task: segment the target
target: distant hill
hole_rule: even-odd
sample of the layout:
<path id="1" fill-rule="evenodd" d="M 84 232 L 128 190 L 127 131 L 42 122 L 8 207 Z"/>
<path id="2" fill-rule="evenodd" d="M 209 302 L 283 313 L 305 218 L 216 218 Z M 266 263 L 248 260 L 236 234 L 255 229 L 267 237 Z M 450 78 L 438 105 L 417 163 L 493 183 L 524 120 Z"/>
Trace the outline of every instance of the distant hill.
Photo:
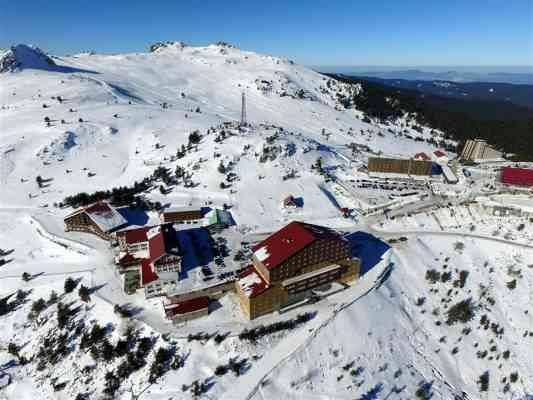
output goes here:
<path id="1" fill-rule="evenodd" d="M 405 111 L 419 115 L 419 122 L 443 131 L 451 138 L 463 143 L 466 139 L 478 137 L 485 138 L 492 144 L 506 152 L 516 154 L 516 157 L 525 160 L 533 160 L 533 144 L 530 139 L 533 131 L 533 110 L 504 101 L 472 99 L 468 100 L 425 93 L 420 90 L 396 87 L 379 82 L 372 78 L 365 78 L 334 74 L 329 75 L 346 83 L 359 83 L 362 87 L 362 93 L 352 100 L 356 107 L 371 117 L 383 119 L 394 118 L 400 113 Z"/>
<path id="2" fill-rule="evenodd" d="M 429 80 L 386 79 L 370 76 L 371 77 L 361 76 L 363 78 L 390 86 L 406 89 L 413 89 L 425 93 L 440 96 L 468 100 L 477 100 L 512 103 L 518 105 L 533 108 L 533 85 L 487 82 L 457 82 L 446 80 Z"/>
<path id="3" fill-rule="evenodd" d="M 335 66 L 325 67 L 323 66 L 314 68 L 324 73 L 336 73 L 353 76 L 361 76 L 385 79 L 417 81 L 447 81 L 457 83 L 484 82 L 497 83 L 522 84 L 533 85 L 533 67 L 524 66 L 518 67 L 426 67 L 403 69 L 395 67 L 364 67 L 342 66 Z M 505 72 L 501 70 L 505 68 Z"/>

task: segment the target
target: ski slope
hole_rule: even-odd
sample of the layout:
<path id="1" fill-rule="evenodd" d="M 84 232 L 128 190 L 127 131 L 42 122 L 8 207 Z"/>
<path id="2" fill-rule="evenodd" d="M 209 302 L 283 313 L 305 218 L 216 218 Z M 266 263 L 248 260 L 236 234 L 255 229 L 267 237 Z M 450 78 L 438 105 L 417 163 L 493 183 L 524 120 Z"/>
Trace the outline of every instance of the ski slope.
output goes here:
<path id="1" fill-rule="evenodd" d="M 516 245 L 517 240 L 497 241 L 461 235 L 470 219 L 457 217 L 448 235 L 421 233 L 418 215 L 381 224 L 384 237 L 406 233 L 407 241 L 395 244 L 385 260 L 353 286 L 318 303 L 251 322 L 244 320 L 235 295 L 222 298 L 220 308 L 204 319 L 175 327 L 163 320 L 160 299 L 145 301 L 141 293 L 128 297 L 121 290 L 108 244 L 91 235 L 63 232 L 62 218 L 72 210 L 56 207 L 66 196 L 132 184 L 152 174 L 159 165 L 174 172 L 178 166 L 191 175 L 192 187 L 186 187 L 181 180 L 163 195 L 157 187 L 145 194 L 149 199 L 174 206 L 228 204 L 237 225 L 227 234 L 232 243 L 264 236 L 293 220 L 302 220 L 351 232 L 368 228 L 364 222 L 342 218 L 334 189 L 313 167 L 320 157 L 325 168 L 347 178 L 373 154 L 408 156 L 437 149 L 427 139 L 443 140 L 443 133 L 424 126 L 420 133 L 409 115 L 385 125 L 376 121 L 364 122 L 362 112 L 339 104 L 338 94 L 360 95 L 365 88 L 338 83 L 290 60 L 244 51 L 225 44 L 196 47 L 175 43 L 163 45 L 148 53 L 105 55 L 87 53 L 65 57 L 51 57 L 53 65 L 24 47 L 18 69 L 0 73 L 0 248 L 14 250 L 0 270 L 0 293 L 2 297 L 19 289 L 31 290 L 27 301 L 0 320 L 0 364 L 14 382 L 0 392 L 7 399 L 72 399 L 82 392 L 95 399 L 101 396 L 107 371 L 115 369 L 122 361 L 103 362 L 78 349 L 79 338 L 73 339 L 73 350 L 52 368 L 39 372 L 33 363 L 13 366 L 5 344 L 11 341 L 23 346 L 20 352 L 30 358 L 42 344 L 42 339 L 53 330 L 57 305 L 45 309 L 41 326 L 27 322 L 32 302 L 54 290 L 61 294 L 65 278 L 70 276 L 95 289 L 89 304 L 82 303 L 75 292 L 61 299 L 81 308 L 75 320 L 110 325 L 109 340 L 114 344 L 123 336 L 125 321 L 112 311 L 115 304 L 131 303 L 140 310 L 133 320 L 140 333 L 156 340 L 147 364 L 124 381 L 116 399 L 192 399 L 191 391 L 181 389 L 198 379 L 209 383 L 204 399 L 411 399 L 423 392 L 435 399 L 522 399 L 533 391 L 533 323 L 531 311 L 533 287 L 533 249 Z M 317 312 L 314 319 L 294 330 L 268 336 L 255 343 L 239 340 L 238 333 L 244 328 L 291 318 L 304 311 Z M 157 347 L 171 348 L 186 358 L 183 368 L 169 371 L 153 385 L 148 382 L 149 367 Z M 468 297 L 475 303 L 475 315 L 469 323 L 446 324 L 447 308 Z M 247 360 L 242 375 L 215 376 L 215 369 L 233 357 Z M 229 334 L 219 345 L 212 340 L 188 341 L 187 334 L 201 332 Z M 428 268 L 451 273 L 450 281 L 431 283 L 425 278 Z M 202 138 L 179 159 L 175 154 L 196 130 Z M 289 194 L 302 199 L 303 207 L 285 210 L 280 204 Z M 238 130 L 243 91 L 250 126 Z M 480 392 L 477 380 L 487 370 L 491 379 L 488 392 Z M 483 315 L 505 331 L 499 335 L 479 323 Z M 463 288 L 453 286 L 462 269 L 470 272 Z M 351 143 L 368 146 L 371 151 L 351 152 Z M 65 389 L 54 392 L 52 382 L 67 381 Z M 97 366 L 88 376 L 82 372 L 84 366 Z M 25 271 L 34 277 L 26 283 L 20 278 Z M 510 290 L 506 284 L 515 278 L 517 287 Z M 233 172 L 237 178 L 227 183 L 227 172 Z M 38 175 L 45 180 L 41 188 L 35 181 Z M 509 231 L 516 226 L 499 220 Z M 510 375 L 516 372 L 519 378 L 510 384 Z M 220 173 L 221 162 L 228 170 Z M 481 359 L 478 351 L 488 351 Z"/>

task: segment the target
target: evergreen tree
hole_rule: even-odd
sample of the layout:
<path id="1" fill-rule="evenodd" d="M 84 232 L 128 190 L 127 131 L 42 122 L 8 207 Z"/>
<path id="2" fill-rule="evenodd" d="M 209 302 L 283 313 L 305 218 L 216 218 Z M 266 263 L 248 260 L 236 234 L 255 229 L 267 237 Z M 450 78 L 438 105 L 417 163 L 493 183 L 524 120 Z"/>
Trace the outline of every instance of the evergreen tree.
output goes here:
<path id="1" fill-rule="evenodd" d="M 68 277 L 65 281 L 64 285 L 64 289 L 65 293 L 70 293 L 76 288 L 77 284 L 71 277 Z"/>

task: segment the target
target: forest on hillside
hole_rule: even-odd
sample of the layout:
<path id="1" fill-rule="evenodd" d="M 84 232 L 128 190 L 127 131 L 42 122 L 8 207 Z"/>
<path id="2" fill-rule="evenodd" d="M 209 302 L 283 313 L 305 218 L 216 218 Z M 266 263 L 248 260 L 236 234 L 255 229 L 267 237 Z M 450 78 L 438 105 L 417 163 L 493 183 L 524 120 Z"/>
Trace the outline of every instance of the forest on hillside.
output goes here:
<path id="1" fill-rule="evenodd" d="M 382 120 L 392 119 L 400 116 L 405 112 L 416 113 L 418 117 L 418 122 L 443 131 L 448 138 L 454 139 L 460 142 L 459 150 L 467 139 L 476 138 L 483 138 L 495 147 L 507 153 L 515 154 L 514 159 L 533 161 L 533 110 L 509 103 L 489 101 L 455 99 L 426 94 L 413 90 L 392 87 L 360 78 L 334 74 L 328 74 L 331 78 L 350 83 L 361 83 L 363 87 L 363 92 L 351 99 L 352 103 L 360 110 L 370 117 Z"/>

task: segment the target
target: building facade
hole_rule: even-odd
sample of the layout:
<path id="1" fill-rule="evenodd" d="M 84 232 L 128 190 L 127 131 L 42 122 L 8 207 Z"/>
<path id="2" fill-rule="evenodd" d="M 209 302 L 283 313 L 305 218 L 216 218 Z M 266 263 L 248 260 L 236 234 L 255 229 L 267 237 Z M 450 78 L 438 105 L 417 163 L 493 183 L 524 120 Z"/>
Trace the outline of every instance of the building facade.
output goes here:
<path id="1" fill-rule="evenodd" d="M 130 229 L 125 230 L 117 231 L 116 236 L 120 251 L 132 254 L 142 253 L 148 251 L 148 241 L 147 232 L 153 227 L 142 227 L 138 228 Z"/>
<path id="2" fill-rule="evenodd" d="M 98 202 L 84 208 L 79 209 L 68 215 L 64 219 L 65 227 L 65 231 L 79 231 L 94 234 L 106 240 L 111 240 L 113 232 L 127 225 L 127 221 L 116 209 L 106 202 Z"/>
<path id="3" fill-rule="evenodd" d="M 418 175 L 427 176 L 431 175 L 432 167 L 432 161 L 409 159 L 388 158 L 376 157 L 369 157 L 368 162 L 368 169 L 369 173 L 375 172 L 376 173 L 388 173 L 412 175 Z"/>
<path id="4" fill-rule="evenodd" d="M 176 324 L 205 316 L 209 314 L 209 297 L 205 296 L 203 296 L 179 302 L 174 302 L 171 300 L 164 303 L 164 309 L 166 317 Z"/>
<path id="5" fill-rule="evenodd" d="M 327 228 L 299 222 L 293 222 L 266 239 L 255 247 L 251 265 L 242 273 L 236 284 L 236 290 L 244 313 L 250 320 L 314 296 L 312 290 L 320 286 L 334 282 L 351 282 L 359 277 L 360 260 L 351 256 L 351 247 L 349 242 L 336 232 Z"/>
<path id="6" fill-rule="evenodd" d="M 177 207 L 175 208 L 170 208 L 161 212 L 160 214 L 160 218 L 163 223 L 176 223 L 180 224 L 187 223 L 196 223 L 203 218 L 203 213 L 201 207 Z"/>
<path id="7" fill-rule="evenodd" d="M 495 159 L 499 159 L 502 157 L 502 153 L 496 150 L 489 145 L 486 140 L 480 139 L 470 139 L 466 141 L 461 154 L 461 159 L 464 161 L 472 161 L 470 162 L 485 160 Z"/>

